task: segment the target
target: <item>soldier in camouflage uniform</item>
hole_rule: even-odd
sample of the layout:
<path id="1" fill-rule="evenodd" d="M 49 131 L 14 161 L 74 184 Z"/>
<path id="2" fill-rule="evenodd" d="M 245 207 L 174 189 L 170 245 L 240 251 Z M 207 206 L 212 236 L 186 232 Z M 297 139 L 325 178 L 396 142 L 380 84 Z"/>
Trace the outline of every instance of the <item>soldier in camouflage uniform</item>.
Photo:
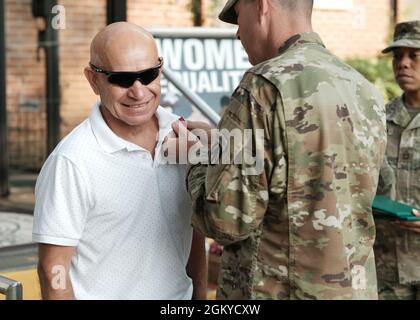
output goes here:
<path id="1" fill-rule="evenodd" d="M 384 194 L 394 199 L 416 207 L 420 207 L 420 21 L 401 23 L 396 26 L 394 41 L 391 46 L 385 49 L 384 53 L 392 52 L 394 56 L 393 63 L 396 80 L 404 92 L 403 96 L 395 99 L 387 105 L 388 144 L 386 154 L 387 163 L 381 171 L 381 181 L 378 193 Z M 420 222 L 394 223 L 377 219 L 377 239 L 374 246 L 378 278 L 379 299 L 420 299 Z"/>
<path id="2" fill-rule="evenodd" d="M 219 129 L 264 130 L 264 168 L 262 174 L 246 175 L 247 164 L 192 165 L 189 169 L 188 188 L 194 203 L 193 226 L 225 246 L 219 275 L 217 299 L 377 299 L 377 287 L 373 248 L 375 229 L 370 205 L 376 192 L 380 166 L 385 152 L 386 140 L 385 106 L 380 93 L 362 76 L 329 52 L 318 35 L 312 31 L 311 18 L 313 4 L 312 0 L 229 0 L 219 17 L 222 21 L 239 25 L 238 35 L 254 67 L 247 71 L 232 97 L 219 125 Z M 231 159 L 235 159 L 241 148 L 233 147 Z"/>

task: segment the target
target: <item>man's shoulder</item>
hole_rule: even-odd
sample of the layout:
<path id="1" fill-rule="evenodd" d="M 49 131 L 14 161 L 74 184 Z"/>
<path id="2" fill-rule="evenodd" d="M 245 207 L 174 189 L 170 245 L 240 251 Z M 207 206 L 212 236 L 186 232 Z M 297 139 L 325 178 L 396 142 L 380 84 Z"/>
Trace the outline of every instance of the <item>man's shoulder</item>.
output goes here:
<path id="1" fill-rule="evenodd" d="M 257 65 L 249 70 L 248 73 L 255 74 L 266 79 L 270 82 L 280 91 L 283 96 L 310 97 L 312 92 L 326 92 L 333 91 L 338 92 L 344 90 L 352 90 L 356 89 L 358 95 L 352 95 L 361 99 L 370 100 L 372 96 L 378 103 L 383 104 L 383 97 L 377 88 L 356 70 L 334 55 L 327 50 L 315 48 L 300 52 L 287 52 Z M 313 55 L 308 54 L 313 52 Z"/>
<path id="2" fill-rule="evenodd" d="M 270 80 L 277 79 L 288 80 L 292 79 L 299 80 L 310 78 L 316 80 L 327 80 L 334 78 L 334 81 L 341 80 L 356 80 L 359 82 L 364 82 L 369 83 L 360 73 L 324 48 L 310 48 L 308 49 L 304 48 L 293 49 L 257 65 L 248 70 L 249 73 L 260 75 Z M 302 50 L 299 52 L 294 52 L 297 50 Z"/>
<path id="3" fill-rule="evenodd" d="M 257 72 L 254 72 L 252 67 L 244 75 L 238 88 L 242 88 L 254 94 L 252 95 L 257 95 L 263 93 L 271 92 L 276 93 L 278 90 L 274 84 L 262 74 Z"/>
<path id="4" fill-rule="evenodd" d="M 342 62 L 335 56 L 323 47 L 319 46 L 295 46 L 297 47 L 292 47 L 286 50 L 272 58 L 262 62 L 252 67 L 249 71 L 253 73 L 260 74 L 274 73 L 279 74 L 286 74 L 290 72 L 304 72 L 307 66 L 315 65 L 321 68 L 322 64 L 329 64 L 334 60 L 339 60 L 333 63 Z"/>
<path id="5" fill-rule="evenodd" d="M 235 118 L 242 118 L 240 117 L 248 118 L 251 108 L 256 108 L 254 111 L 258 114 L 262 115 L 264 113 L 269 115 L 272 111 L 272 106 L 277 103 L 279 95 L 279 91 L 273 83 L 261 75 L 256 74 L 248 71 L 244 75 L 240 83 L 233 94 L 232 99 L 228 108 L 224 113 L 228 110 L 235 115 Z M 255 105 L 252 101 L 256 102 Z"/>
<path id="6" fill-rule="evenodd" d="M 74 160 L 79 158 L 83 158 L 86 152 L 91 152 L 94 145 L 94 137 L 89 119 L 86 119 L 76 127 L 67 135 L 63 138 L 57 146 L 52 153 L 52 155 L 57 156 L 63 156 L 71 160 Z"/>

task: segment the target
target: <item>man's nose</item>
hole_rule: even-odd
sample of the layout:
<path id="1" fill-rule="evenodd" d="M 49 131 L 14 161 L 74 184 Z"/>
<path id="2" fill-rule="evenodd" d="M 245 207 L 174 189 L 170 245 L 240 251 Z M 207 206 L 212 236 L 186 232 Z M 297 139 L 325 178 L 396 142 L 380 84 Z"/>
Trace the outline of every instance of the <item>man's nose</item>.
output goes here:
<path id="1" fill-rule="evenodd" d="M 144 96 L 146 92 L 146 86 L 142 84 L 139 80 L 136 80 L 130 88 L 129 88 L 127 93 L 129 97 L 135 99 L 140 98 Z"/>

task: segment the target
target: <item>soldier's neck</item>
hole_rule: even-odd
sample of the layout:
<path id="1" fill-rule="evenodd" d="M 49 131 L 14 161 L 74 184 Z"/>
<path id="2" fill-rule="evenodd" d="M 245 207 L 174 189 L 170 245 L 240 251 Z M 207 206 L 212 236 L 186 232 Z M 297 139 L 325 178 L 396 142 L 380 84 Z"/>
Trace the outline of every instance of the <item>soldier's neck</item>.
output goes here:
<path id="1" fill-rule="evenodd" d="M 407 92 L 404 93 L 404 102 L 406 106 L 413 108 L 420 108 L 420 89 L 419 91 L 415 91 Z"/>
<path id="2" fill-rule="evenodd" d="M 274 12 L 272 19 L 268 21 L 267 38 L 267 42 L 265 45 L 267 55 L 266 59 L 270 59 L 278 55 L 279 48 L 283 47 L 285 44 L 285 42 L 295 35 L 308 32 L 313 32 L 312 24 L 310 19 L 301 16 L 297 16 L 289 15 L 279 12 L 278 11 L 277 16 Z M 281 24 L 279 28 L 279 21 L 281 21 Z"/>

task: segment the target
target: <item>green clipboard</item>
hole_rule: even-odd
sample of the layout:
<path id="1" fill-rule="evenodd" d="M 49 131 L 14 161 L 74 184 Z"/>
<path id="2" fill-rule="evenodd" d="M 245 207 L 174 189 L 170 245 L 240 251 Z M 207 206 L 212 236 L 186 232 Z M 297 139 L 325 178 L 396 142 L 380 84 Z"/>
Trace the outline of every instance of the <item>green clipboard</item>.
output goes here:
<path id="1" fill-rule="evenodd" d="M 409 221 L 420 221 L 420 217 L 417 217 L 412 214 L 412 210 L 417 208 L 407 205 L 397 201 L 394 201 L 384 196 L 378 195 L 374 199 L 372 206 L 373 212 L 377 218 L 393 219 Z"/>

